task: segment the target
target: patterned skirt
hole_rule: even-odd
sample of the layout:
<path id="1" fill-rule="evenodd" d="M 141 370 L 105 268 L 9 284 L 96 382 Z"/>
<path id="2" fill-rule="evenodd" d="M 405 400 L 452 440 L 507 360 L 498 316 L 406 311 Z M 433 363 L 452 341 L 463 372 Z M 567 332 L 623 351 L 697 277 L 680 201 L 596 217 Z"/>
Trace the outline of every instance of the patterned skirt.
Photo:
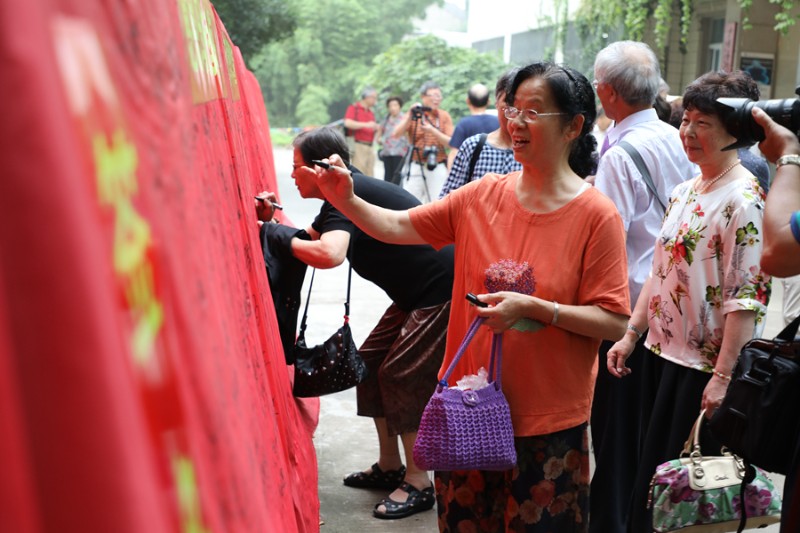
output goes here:
<path id="1" fill-rule="evenodd" d="M 590 476 L 587 423 L 577 427 L 546 435 L 514 438 L 519 462 L 514 470 L 500 472 L 470 471 L 434 472 L 440 533 L 497 533 L 514 532 L 537 533 L 585 533 L 588 529 L 589 491 Z"/>

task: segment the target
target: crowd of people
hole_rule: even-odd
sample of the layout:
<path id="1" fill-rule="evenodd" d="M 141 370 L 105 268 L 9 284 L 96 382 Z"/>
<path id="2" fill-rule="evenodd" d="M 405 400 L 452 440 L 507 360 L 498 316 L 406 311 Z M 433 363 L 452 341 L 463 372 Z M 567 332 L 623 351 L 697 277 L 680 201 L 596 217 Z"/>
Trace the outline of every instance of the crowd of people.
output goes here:
<path id="1" fill-rule="evenodd" d="M 738 133 L 714 103 L 721 97 L 759 98 L 757 85 L 745 72 L 710 72 L 693 81 L 682 94 L 679 128 L 671 126 L 656 106 L 663 82 L 657 57 L 645 43 L 623 41 L 610 44 L 596 56 L 593 82 L 569 66 L 540 61 L 501 74 L 494 91 L 498 125 L 483 119 L 490 95 L 484 85 L 473 85 L 467 94 L 472 114 L 454 127 L 449 114 L 440 108 L 441 88 L 431 81 L 420 88 L 420 101 L 403 114 L 398 97 L 387 99 L 388 116 L 382 124 L 362 111 L 344 124 L 356 134 L 364 129 L 383 141 L 385 180 L 371 179 L 352 157 L 345 136 L 330 127 L 304 133 L 295 140 L 293 177 L 303 198 L 324 199 L 323 207 L 304 238 L 283 239 L 293 257 L 316 268 L 333 268 L 348 258 L 355 271 L 387 292 L 393 303 L 359 350 L 372 372 L 357 389 L 358 415 L 374 418 L 380 452 L 374 465 L 344 477 L 345 486 L 388 490 L 372 511 L 376 518 L 402 518 L 437 507 L 439 531 L 644 533 L 653 529 L 647 503 L 650 480 L 658 464 L 678 456 L 701 409 L 710 417 L 723 400 L 741 346 L 762 332 L 773 276 L 800 275 L 800 140 L 756 107 L 752 118 L 767 134 L 759 149 L 777 167 L 769 194 L 734 146 Z M 435 471 L 432 479 L 414 464 L 412 449 L 423 408 L 476 316 L 486 319 L 453 373 L 450 384 L 487 366 L 492 333 L 503 333 L 503 389 L 510 405 L 518 462 L 513 471 Z M 525 289 L 495 290 L 487 278 L 503 268 L 526 273 Z M 797 524 L 800 494 L 794 472 L 786 478 L 784 524 Z M 270 201 L 256 200 L 258 219 L 270 225 L 273 213 Z M 704 428 L 703 449 L 716 455 L 721 445 Z M 598 145 L 597 99 L 611 124 L 601 127 Z M 596 465 L 593 477 L 589 472 L 590 431 Z M 471 306 L 463 297 L 473 292 L 486 307 Z M 361 101 L 374 106 L 377 94 L 365 89 Z M 389 155 L 406 159 L 405 177 L 397 160 L 386 163 Z M 539 325 L 532 330 L 516 327 L 523 319 Z M 448 145 L 454 154 L 448 178 Z M 259 198 L 275 199 L 267 190 Z"/>

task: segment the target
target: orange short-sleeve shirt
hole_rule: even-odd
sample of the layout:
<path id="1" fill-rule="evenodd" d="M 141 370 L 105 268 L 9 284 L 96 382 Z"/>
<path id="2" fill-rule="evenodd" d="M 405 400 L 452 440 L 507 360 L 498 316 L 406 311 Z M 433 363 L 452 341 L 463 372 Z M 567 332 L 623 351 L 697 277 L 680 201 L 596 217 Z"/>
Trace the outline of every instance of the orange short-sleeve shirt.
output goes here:
<path id="1" fill-rule="evenodd" d="M 519 203 L 514 190 L 520 171 L 503 176 L 490 174 L 455 191 L 440 201 L 414 208 L 410 212 L 411 221 L 418 233 L 436 248 L 455 242 L 455 278 L 445 358 L 440 377 L 449 365 L 476 312 L 465 299 L 466 292 L 487 293 L 484 283 L 486 268 L 504 258 L 527 263 L 532 267 L 535 280 L 534 296 L 568 305 L 595 305 L 617 314 L 630 315 L 624 231 L 620 216 L 610 200 L 592 187 L 555 211 L 544 214 L 531 213 Z M 596 356 L 600 340 L 581 336 L 554 326 L 548 326 L 536 332 L 505 331 L 503 341 L 502 385 L 511 409 L 516 436 L 542 435 L 576 426 L 588 420 L 597 369 Z M 481 366 L 488 368 L 492 332 L 484 326 L 479 332 L 450 378 L 452 385 L 465 374 L 475 374 Z"/>

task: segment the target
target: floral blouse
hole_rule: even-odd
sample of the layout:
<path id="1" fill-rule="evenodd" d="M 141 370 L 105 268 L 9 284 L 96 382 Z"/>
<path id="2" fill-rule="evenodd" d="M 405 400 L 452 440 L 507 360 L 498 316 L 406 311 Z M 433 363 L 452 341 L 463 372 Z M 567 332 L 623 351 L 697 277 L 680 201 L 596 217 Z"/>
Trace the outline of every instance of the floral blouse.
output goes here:
<path id="1" fill-rule="evenodd" d="M 694 179 L 683 183 L 673 190 L 661 230 L 656 242 L 647 312 L 649 332 L 646 344 L 653 352 L 677 364 L 707 372 L 714 368 L 721 345 L 726 313 L 742 310 L 756 311 L 756 337 L 761 334 L 771 289 L 771 277 L 762 272 L 759 265 L 762 251 L 762 225 L 765 194 L 755 177 L 734 180 L 719 189 L 700 195 L 693 189 Z"/>
<path id="2" fill-rule="evenodd" d="M 405 155 L 408 149 L 409 143 L 407 136 L 396 137 L 392 137 L 392 134 L 400 122 L 402 122 L 404 115 L 400 113 L 396 116 L 387 116 L 383 124 L 383 132 L 380 141 L 382 145 L 382 154 L 390 156 L 401 156 Z"/>

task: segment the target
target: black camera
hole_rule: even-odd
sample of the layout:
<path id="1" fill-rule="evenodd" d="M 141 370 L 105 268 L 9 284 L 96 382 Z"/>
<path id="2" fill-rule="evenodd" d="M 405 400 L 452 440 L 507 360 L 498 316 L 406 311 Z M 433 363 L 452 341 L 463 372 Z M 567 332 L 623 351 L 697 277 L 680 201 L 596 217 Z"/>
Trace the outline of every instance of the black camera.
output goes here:
<path id="1" fill-rule="evenodd" d="M 410 112 L 411 110 L 411 116 L 412 120 L 418 120 L 422 118 L 425 112 L 432 111 L 431 107 L 419 105 L 414 105 L 416 106 L 411 107 Z"/>
<path id="2" fill-rule="evenodd" d="M 424 147 L 423 155 L 426 159 L 426 165 L 427 169 L 433 171 L 436 167 L 438 163 L 437 159 L 438 151 L 438 147 L 434 146 Z"/>
<path id="3" fill-rule="evenodd" d="M 737 138 L 736 142 L 724 148 L 724 150 L 736 149 L 750 146 L 765 139 L 764 131 L 755 121 L 752 116 L 752 107 L 759 107 L 777 123 L 787 128 L 800 138 L 800 99 L 774 99 L 762 101 L 755 101 L 745 98 L 718 98 L 716 106 L 722 122 L 728 131 Z M 800 97 L 800 86 L 798 86 L 794 92 Z"/>

